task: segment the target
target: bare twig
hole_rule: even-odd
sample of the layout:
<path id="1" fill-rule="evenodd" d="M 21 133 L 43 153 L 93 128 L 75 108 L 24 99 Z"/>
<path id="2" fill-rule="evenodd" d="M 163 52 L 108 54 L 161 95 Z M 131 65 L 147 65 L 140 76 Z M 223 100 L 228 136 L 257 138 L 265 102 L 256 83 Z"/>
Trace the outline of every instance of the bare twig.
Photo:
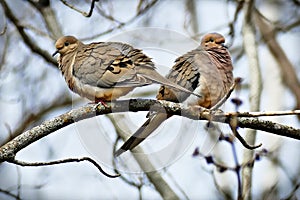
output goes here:
<path id="1" fill-rule="evenodd" d="M 101 15 L 105 18 L 118 24 L 121 24 L 124 23 L 116 19 L 110 14 L 108 14 L 102 9 L 101 4 L 97 4 L 99 5 L 96 5 L 97 10 L 99 13 Z"/>
<path id="2" fill-rule="evenodd" d="M 88 37 L 82 38 L 80 39 L 83 40 L 90 40 L 94 38 L 99 37 L 112 32 L 123 27 L 132 23 L 149 10 L 159 1 L 157 0 L 153 0 L 149 3 L 143 8 L 137 12 L 135 16 L 132 17 L 132 18 L 125 22 L 121 22 L 117 25 L 109 29 L 102 32 Z"/>
<path id="3" fill-rule="evenodd" d="M 102 174 L 110 178 L 115 178 L 120 176 L 119 174 L 115 175 L 111 175 L 105 172 L 101 167 L 96 161 L 89 157 L 84 157 L 80 158 L 70 158 L 58 160 L 47 162 L 31 162 L 33 163 L 17 160 L 16 159 L 8 160 L 7 162 L 22 166 L 32 166 L 30 167 L 45 166 L 54 165 L 66 163 L 77 162 L 87 161 L 94 165 Z"/>
<path id="4" fill-rule="evenodd" d="M 282 26 L 284 25 L 278 26 L 278 25 L 275 27 L 276 31 L 282 31 L 287 32 L 293 29 L 294 28 L 299 27 L 300 25 L 300 21 L 298 18 L 297 20 L 288 25 Z"/>
<path id="5" fill-rule="evenodd" d="M 237 130 L 237 127 L 235 127 L 230 123 L 229 125 L 234 135 L 241 143 L 244 147 L 251 150 L 261 147 L 262 146 L 261 142 L 259 145 L 252 146 L 254 145 L 249 145 L 239 133 Z"/>
<path id="6" fill-rule="evenodd" d="M 76 8 L 74 5 L 70 4 L 66 1 L 64 0 L 60 0 L 63 4 L 72 9 L 80 13 L 85 17 L 91 17 L 94 9 L 95 3 L 96 2 L 100 1 L 98 0 L 92 0 L 90 9 L 88 13 L 84 11 L 80 11 L 82 10 Z"/>

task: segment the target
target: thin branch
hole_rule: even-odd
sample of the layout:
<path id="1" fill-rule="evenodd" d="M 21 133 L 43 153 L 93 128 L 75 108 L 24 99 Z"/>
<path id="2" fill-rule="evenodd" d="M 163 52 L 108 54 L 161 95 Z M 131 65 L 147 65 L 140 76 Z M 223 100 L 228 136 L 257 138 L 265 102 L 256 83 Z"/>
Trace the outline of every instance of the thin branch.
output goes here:
<path id="1" fill-rule="evenodd" d="M 296 194 L 297 191 L 300 187 L 300 183 L 299 183 L 295 185 L 293 189 L 287 197 L 281 199 L 285 200 L 288 200 L 297 199 Z M 293 198 L 294 197 L 296 198 Z"/>
<path id="2" fill-rule="evenodd" d="M 158 0 L 154 0 L 149 3 L 143 8 L 137 12 L 135 16 L 132 17 L 132 18 L 125 22 L 120 22 L 118 25 L 111 28 L 102 32 L 88 37 L 82 38 L 80 39 L 83 40 L 89 40 L 93 39 L 97 37 L 99 37 L 112 32 L 123 27 L 132 23 L 136 20 L 143 14 L 147 12 L 151 8 L 158 2 Z"/>
<path id="3" fill-rule="evenodd" d="M 11 192 L 0 188 L 0 193 L 6 194 L 6 195 L 18 200 L 20 199 L 19 196 L 16 195 L 12 193 Z"/>
<path id="4" fill-rule="evenodd" d="M 230 123 L 229 125 L 234 135 L 241 143 L 244 147 L 250 150 L 252 150 L 258 148 L 262 146 L 262 143 L 261 143 L 258 145 L 253 146 L 247 143 L 247 140 L 246 142 L 242 136 L 241 136 L 237 130 L 237 127 L 235 127 Z"/>
<path id="5" fill-rule="evenodd" d="M 85 17 L 91 17 L 94 9 L 95 3 L 96 2 L 100 1 L 98 0 L 92 0 L 90 9 L 88 13 L 84 12 L 86 11 L 81 11 L 81 10 L 76 8 L 74 5 L 70 4 L 66 1 L 64 0 L 60 0 L 63 4 L 72 9 L 80 13 Z"/>
<path id="6" fill-rule="evenodd" d="M 0 0 L 0 4 L 1 4 L 4 10 L 6 17 L 14 24 L 18 31 L 21 37 L 25 43 L 32 51 L 32 52 L 36 53 L 43 58 L 49 63 L 54 65 L 55 66 L 57 65 L 57 61 L 46 51 L 45 51 L 38 46 L 36 44 L 27 34 L 25 31 L 23 26 L 21 26 L 19 21 L 15 16 L 4 0 Z"/>
<path id="7" fill-rule="evenodd" d="M 279 116 L 296 115 L 300 115 L 300 110 L 292 110 L 288 111 L 266 111 L 248 112 L 241 112 L 243 113 L 237 112 L 229 112 L 225 115 L 227 115 L 242 117 L 246 117 L 250 118 L 254 117 L 271 116 Z"/>
<path id="8" fill-rule="evenodd" d="M 107 14 L 102 8 L 101 4 L 97 5 L 96 4 L 96 8 L 99 14 L 105 18 L 109 20 L 118 24 L 122 24 L 122 22 L 114 18 L 111 14 Z"/>
<path id="9" fill-rule="evenodd" d="M 52 37 L 47 33 L 43 31 L 42 31 L 35 27 L 31 25 L 27 24 L 19 24 L 19 26 L 25 29 L 31 30 L 33 32 L 41 36 L 46 37 L 52 39 L 56 39 Z"/>
<path id="10" fill-rule="evenodd" d="M 283 25 L 279 26 L 278 25 L 275 27 L 276 31 L 280 31 L 287 32 L 299 26 L 300 26 L 300 21 L 298 18 L 297 20 L 288 25 L 284 26 Z"/>
<path id="11" fill-rule="evenodd" d="M 96 107 L 95 104 L 91 104 L 75 109 L 45 122 L 23 133 L 1 147 L 0 148 L 0 162 L 2 162 L 14 159 L 15 155 L 21 150 L 29 145 L 46 136 L 62 128 L 79 121 L 97 116 L 111 113 L 126 112 L 130 111 L 134 112 L 141 111 L 148 111 L 150 110 L 160 112 L 166 112 L 173 115 L 178 115 L 197 120 L 208 120 L 229 124 L 232 117 L 226 113 L 222 113 L 218 112 L 214 113 L 208 110 L 204 110 L 203 112 L 198 112 L 194 107 L 184 108 L 183 105 L 171 102 L 159 100 L 135 99 L 129 100 L 121 100 L 110 103 L 106 107 L 100 104 Z M 277 123 L 265 120 L 245 118 L 237 118 L 237 126 L 241 128 L 248 128 L 265 131 L 270 133 L 300 140 L 300 129 L 298 129 Z"/>
<path id="12" fill-rule="evenodd" d="M 235 172 L 237 177 L 238 189 L 238 199 L 241 199 L 242 197 L 242 193 L 243 195 L 242 190 L 241 176 L 240 174 L 241 166 L 239 165 L 237 153 L 235 146 L 235 144 L 231 141 L 230 140 L 230 144 L 232 148 L 233 158 L 234 156 L 235 168 Z"/>
<path id="13" fill-rule="evenodd" d="M 65 163 L 78 162 L 87 161 L 94 165 L 102 174 L 110 178 L 115 178 L 120 176 L 119 174 L 115 175 L 111 175 L 105 172 L 101 167 L 96 161 L 89 157 L 83 157 L 81 158 L 70 158 L 58 160 L 47 162 L 31 162 L 33 163 L 18 160 L 14 159 L 7 161 L 7 162 L 15 164 L 21 166 L 25 167 L 26 166 L 34 167 L 41 166 L 47 166 L 61 164 Z"/>

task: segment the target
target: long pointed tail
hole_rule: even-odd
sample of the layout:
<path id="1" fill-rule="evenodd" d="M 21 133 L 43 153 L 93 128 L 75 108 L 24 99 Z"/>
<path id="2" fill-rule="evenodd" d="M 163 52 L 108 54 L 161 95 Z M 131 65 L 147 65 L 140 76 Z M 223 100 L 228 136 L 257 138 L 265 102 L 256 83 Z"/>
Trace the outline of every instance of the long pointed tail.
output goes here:
<path id="1" fill-rule="evenodd" d="M 155 115 L 150 117 L 149 118 L 130 138 L 122 145 L 120 149 L 119 149 L 115 152 L 114 156 L 117 157 L 123 153 L 128 150 L 131 150 L 141 143 L 144 140 L 155 130 L 159 127 L 161 123 L 165 121 L 168 117 L 168 115 L 164 113 L 159 113 Z"/>
<path id="2" fill-rule="evenodd" d="M 184 92 L 198 97 L 201 98 L 202 98 L 202 96 L 198 94 L 194 93 L 191 91 L 171 81 L 166 78 L 165 78 L 157 72 L 156 71 L 145 68 L 140 69 L 140 71 L 141 72 L 142 72 L 144 76 L 153 81 L 160 84 L 168 86 L 173 88 Z"/>

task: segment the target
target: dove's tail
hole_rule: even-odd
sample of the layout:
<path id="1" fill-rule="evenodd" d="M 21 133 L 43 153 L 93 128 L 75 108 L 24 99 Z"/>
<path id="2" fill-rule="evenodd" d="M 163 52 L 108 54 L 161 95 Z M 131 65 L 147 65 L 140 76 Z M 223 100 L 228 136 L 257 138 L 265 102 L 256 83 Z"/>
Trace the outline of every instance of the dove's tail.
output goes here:
<path id="1" fill-rule="evenodd" d="M 148 118 L 150 119 L 148 119 L 129 139 L 121 146 L 121 148 L 116 151 L 114 155 L 116 157 L 128 150 L 131 150 L 141 143 L 144 140 L 155 130 L 159 127 L 161 123 L 162 123 L 169 117 L 168 114 L 164 113 L 158 113 Z"/>
<path id="2" fill-rule="evenodd" d="M 202 96 L 198 94 L 196 94 L 189 90 L 171 81 L 164 77 L 154 70 L 148 69 L 145 67 L 139 70 L 142 70 L 143 76 L 152 81 L 156 83 L 162 84 L 163 85 L 168 86 L 186 93 L 197 96 L 197 97 L 202 98 Z"/>

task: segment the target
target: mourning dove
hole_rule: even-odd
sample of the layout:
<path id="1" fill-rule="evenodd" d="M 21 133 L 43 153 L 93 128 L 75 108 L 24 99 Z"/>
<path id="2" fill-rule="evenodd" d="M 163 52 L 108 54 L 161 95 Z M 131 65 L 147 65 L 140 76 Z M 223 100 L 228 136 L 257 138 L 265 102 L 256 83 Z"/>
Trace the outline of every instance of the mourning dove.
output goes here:
<path id="1" fill-rule="evenodd" d="M 55 45 L 57 50 L 53 55 L 54 57 L 57 53 L 61 54 L 58 58 L 59 67 L 70 89 L 81 96 L 96 102 L 104 102 L 114 100 L 121 96 L 125 95 L 136 87 L 148 85 L 154 83 L 162 84 L 179 90 L 185 93 L 192 94 L 189 90 L 172 82 L 159 74 L 155 69 L 154 65 L 150 58 L 143 54 L 141 50 L 135 49 L 130 45 L 118 42 L 103 42 L 84 44 L 73 36 L 65 36 L 58 39 Z"/>
<path id="2" fill-rule="evenodd" d="M 161 86 L 158 92 L 157 97 L 158 100 L 166 100 L 176 102 L 181 102 L 187 105 L 198 105 L 202 107 L 209 108 L 213 106 L 226 95 L 233 83 L 233 76 L 232 72 L 233 68 L 230 55 L 224 44 L 226 39 L 221 34 L 215 33 L 209 33 L 204 36 L 199 47 L 191 51 L 176 59 L 175 64 L 172 68 L 167 76 L 169 80 L 202 96 L 202 98 L 196 98 L 193 96 L 179 91 L 175 91 L 167 86 Z M 139 144 L 153 132 L 163 122 L 171 116 L 173 116 L 165 113 L 154 113 L 148 112 L 148 119 L 123 145 L 120 149 L 116 151 L 115 156 L 118 156 L 127 150 L 131 150 Z"/>

